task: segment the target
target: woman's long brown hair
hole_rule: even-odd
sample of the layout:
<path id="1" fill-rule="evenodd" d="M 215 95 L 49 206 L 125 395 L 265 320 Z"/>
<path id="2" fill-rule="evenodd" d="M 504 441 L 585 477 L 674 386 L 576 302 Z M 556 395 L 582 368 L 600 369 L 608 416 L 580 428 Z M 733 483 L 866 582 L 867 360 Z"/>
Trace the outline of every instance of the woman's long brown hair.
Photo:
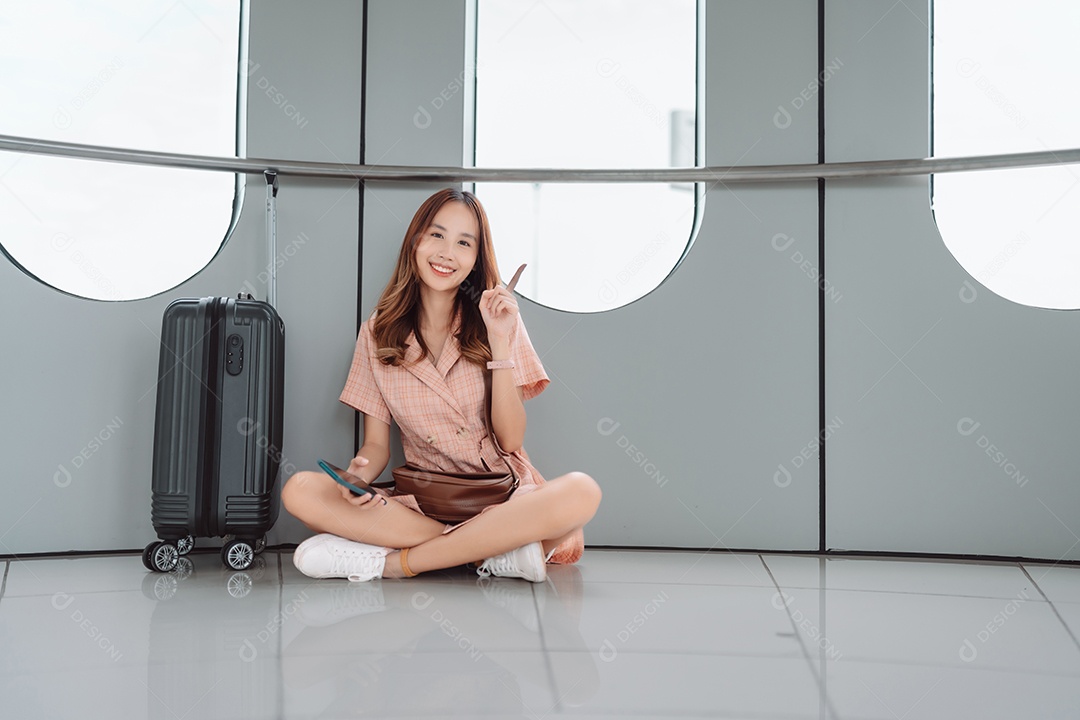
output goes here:
<path id="1" fill-rule="evenodd" d="M 373 329 L 377 357 L 383 364 L 397 366 L 404 363 L 406 340 L 410 332 L 414 333 L 422 351 L 421 360 L 429 354 L 419 327 L 421 302 L 420 289 L 421 280 L 415 258 L 415 251 L 421 237 L 429 228 L 439 210 L 450 201 L 462 203 L 474 213 L 479 230 L 477 259 L 470 274 L 460 285 L 454 306 L 454 313 L 461 312 L 461 326 L 457 336 L 462 356 L 473 363 L 484 364 L 492 358 L 485 325 L 478 305 L 482 292 L 498 285 L 499 275 L 487 216 L 479 200 L 470 192 L 447 187 L 430 196 L 415 213 L 403 240 L 394 272 L 377 305 Z"/>

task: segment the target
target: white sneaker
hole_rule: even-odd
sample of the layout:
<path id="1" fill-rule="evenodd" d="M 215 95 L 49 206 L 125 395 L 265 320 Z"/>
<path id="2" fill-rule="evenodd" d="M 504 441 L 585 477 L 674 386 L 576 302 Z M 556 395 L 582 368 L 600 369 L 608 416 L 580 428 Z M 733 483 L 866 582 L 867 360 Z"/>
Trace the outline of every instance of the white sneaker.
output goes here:
<path id="1" fill-rule="evenodd" d="M 362 582 L 381 577 L 385 562 L 385 558 L 393 549 L 348 540 L 335 535 L 323 533 L 315 536 L 301 543 L 293 553 L 293 562 L 298 570 L 309 577 L 318 578 L 346 578 L 353 582 Z"/>
<path id="2" fill-rule="evenodd" d="M 543 582 L 546 578 L 546 564 L 541 543 L 537 541 L 485 560 L 476 571 L 482 577 L 493 575 L 500 577 L 517 577 L 526 579 L 532 582 Z"/>

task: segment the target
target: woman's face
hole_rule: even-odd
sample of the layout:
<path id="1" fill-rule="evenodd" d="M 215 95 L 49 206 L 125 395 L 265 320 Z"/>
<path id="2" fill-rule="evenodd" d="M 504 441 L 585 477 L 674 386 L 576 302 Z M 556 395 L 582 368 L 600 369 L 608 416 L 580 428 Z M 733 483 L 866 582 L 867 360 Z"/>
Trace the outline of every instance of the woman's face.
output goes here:
<path id="1" fill-rule="evenodd" d="M 465 204 L 458 202 L 448 202 L 439 210 L 417 244 L 415 258 L 421 280 L 430 288 L 437 291 L 457 291 L 458 287 L 471 272 L 477 260 L 479 243 L 479 228 L 475 215 Z"/>

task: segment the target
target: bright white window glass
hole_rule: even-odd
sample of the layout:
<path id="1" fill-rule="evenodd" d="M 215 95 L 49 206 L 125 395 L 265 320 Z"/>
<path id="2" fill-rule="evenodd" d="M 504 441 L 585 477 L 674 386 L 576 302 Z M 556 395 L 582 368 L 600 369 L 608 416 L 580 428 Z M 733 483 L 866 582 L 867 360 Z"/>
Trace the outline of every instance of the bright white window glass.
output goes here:
<path id="1" fill-rule="evenodd" d="M 168 152 L 231 156 L 237 151 L 237 93 L 241 3 L 225 0 L 142 0 L 136 3 L 113 0 L 47 0 L 26 3 L 3 0 L 0 20 L 0 134 Z M 45 283 L 71 294 L 93 299 L 123 300 L 147 297 L 172 288 L 201 270 L 220 248 L 232 221 L 238 180 L 233 174 L 140 166 L 0 152 L 0 245 L 20 266 Z"/>
<path id="2" fill-rule="evenodd" d="M 936 0 L 933 4 L 934 155 L 942 157 L 1080 148 L 1080 49 L 1080 4 L 1073 0 Z M 995 293 L 1021 304 L 1054 309 L 1080 308 L 1080 164 L 1052 167 L 940 174 L 933 177 L 933 209 L 942 238 L 954 257 L 973 277 Z"/>
<path id="3" fill-rule="evenodd" d="M 694 0 L 610 0 L 591 2 L 576 0 L 479 0 L 477 11 L 475 162 L 480 167 L 644 168 L 695 165 L 697 6 Z M 694 184 L 565 184 L 477 183 L 476 191 L 489 214 L 503 278 L 508 279 L 520 263 L 529 263 L 517 290 L 542 305 L 575 312 L 598 312 L 628 304 L 655 289 L 679 262 L 689 244 L 695 221 L 696 193 Z"/>

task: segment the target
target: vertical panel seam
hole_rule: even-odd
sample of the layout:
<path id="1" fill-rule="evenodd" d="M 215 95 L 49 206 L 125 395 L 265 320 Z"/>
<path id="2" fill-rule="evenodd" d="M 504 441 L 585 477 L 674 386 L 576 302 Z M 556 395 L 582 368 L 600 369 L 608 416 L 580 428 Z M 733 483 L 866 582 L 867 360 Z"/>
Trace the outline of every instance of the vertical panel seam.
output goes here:
<path id="1" fill-rule="evenodd" d="M 825 428 L 826 424 L 825 359 L 825 179 L 818 178 L 818 264 L 821 280 L 818 284 L 819 337 L 819 455 L 819 552 L 826 551 L 826 449 Z M 825 163 L 825 97 L 826 89 L 823 81 L 825 68 L 825 0 L 818 0 L 818 79 L 822 83 L 818 95 L 818 164 Z"/>
<path id="2" fill-rule="evenodd" d="M 366 164 L 366 127 L 368 55 L 368 0 L 363 1 L 362 16 L 361 39 L 362 44 L 361 61 L 361 74 L 359 164 Z M 357 260 L 356 333 L 358 336 L 363 317 L 362 303 L 363 291 L 364 217 L 365 182 L 361 177 L 358 182 L 358 228 L 357 245 L 358 255 Z M 354 456 L 359 453 L 360 441 L 361 412 L 354 411 Z"/>

